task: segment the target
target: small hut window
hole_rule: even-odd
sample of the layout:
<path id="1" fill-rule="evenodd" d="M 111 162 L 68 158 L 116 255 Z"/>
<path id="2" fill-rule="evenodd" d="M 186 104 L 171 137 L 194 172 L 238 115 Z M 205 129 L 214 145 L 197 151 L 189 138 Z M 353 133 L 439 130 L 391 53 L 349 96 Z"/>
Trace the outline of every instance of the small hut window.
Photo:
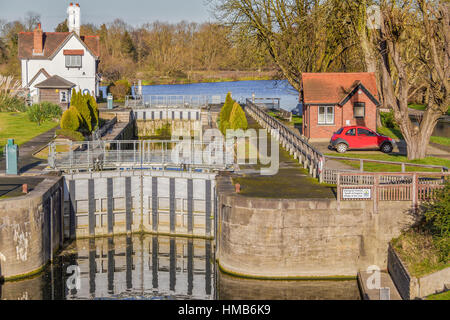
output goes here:
<path id="1" fill-rule="evenodd" d="M 361 102 L 356 102 L 354 105 L 354 118 L 364 118 L 365 116 L 365 103 Z"/>
<path id="2" fill-rule="evenodd" d="M 67 93 L 66 91 L 60 91 L 60 102 L 62 103 L 66 103 L 68 102 Z"/>

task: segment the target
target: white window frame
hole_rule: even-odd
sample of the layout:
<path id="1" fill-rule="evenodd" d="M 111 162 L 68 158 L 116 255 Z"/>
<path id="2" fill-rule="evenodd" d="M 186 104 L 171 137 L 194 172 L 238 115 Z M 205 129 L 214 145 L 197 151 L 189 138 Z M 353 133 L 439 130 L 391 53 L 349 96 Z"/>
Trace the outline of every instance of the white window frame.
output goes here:
<path id="1" fill-rule="evenodd" d="M 333 105 L 326 105 L 324 106 L 318 106 L 318 114 L 317 112 L 318 120 L 318 125 L 335 125 L 335 106 Z M 325 118 L 321 119 L 320 115 L 321 109 L 325 110 L 324 111 L 323 116 Z M 332 121 L 329 121 L 329 115 L 332 115 Z M 330 114 L 328 111 L 329 108 L 332 108 L 332 112 Z"/>
<path id="2" fill-rule="evenodd" d="M 355 102 L 353 106 L 353 115 L 355 119 L 364 119 L 366 115 L 366 104 L 363 102 Z M 355 109 L 357 108 L 362 108 L 363 112 L 363 115 L 361 116 L 359 116 L 355 114 Z"/>
<path id="3" fill-rule="evenodd" d="M 66 68 L 82 68 L 82 55 L 66 55 L 65 58 L 65 64 Z"/>
<path id="4" fill-rule="evenodd" d="M 69 99 L 68 101 L 68 92 L 64 90 L 62 90 L 58 93 L 60 93 L 60 103 L 68 103 Z M 63 100 L 63 95 L 66 98 L 64 99 Z"/>

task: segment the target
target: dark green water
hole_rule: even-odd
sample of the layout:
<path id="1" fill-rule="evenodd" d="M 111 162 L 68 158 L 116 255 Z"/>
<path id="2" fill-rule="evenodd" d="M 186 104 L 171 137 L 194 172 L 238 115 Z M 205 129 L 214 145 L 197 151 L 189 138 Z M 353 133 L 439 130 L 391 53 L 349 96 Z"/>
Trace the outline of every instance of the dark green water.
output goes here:
<path id="1" fill-rule="evenodd" d="M 214 245 L 209 240 L 148 236 L 121 237 L 78 240 L 66 248 L 59 256 L 53 265 L 48 267 L 43 273 L 31 279 L 6 283 L 0 287 L 0 299 L 4 300 L 119 299 L 180 299 L 209 300 L 213 299 L 228 300 L 239 299 L 260 300 L 271 299 L 294 300 L 324 299 L 355 300 L 360 298 L 356 281 L 261 281 L 240 279 L 221 274 L 214 263 Z"/>

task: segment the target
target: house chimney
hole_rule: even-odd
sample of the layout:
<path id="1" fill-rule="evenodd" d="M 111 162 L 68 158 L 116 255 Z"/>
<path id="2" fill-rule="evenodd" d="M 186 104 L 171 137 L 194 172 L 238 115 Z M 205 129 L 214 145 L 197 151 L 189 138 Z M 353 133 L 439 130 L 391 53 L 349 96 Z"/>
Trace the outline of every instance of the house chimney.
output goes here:
<path id="1" fill-rule="evenodd" d="M 79 37 L 80 35 L 80 27 L 81 23 L 80 18 L 81 14 L 80 13 L 80 6 L 78 3 L 74 6 L 71 2 L 67 10 L 68 16 L 68 26 L 69 32 L 75 32 Z"/>
<path id="2" fill-rule="evenodd" d="M 34 39 L 33 51 L 33 55 L 42 55 L 43 53 L 43 32 L 41 28 L 41 24 L 39 23 L 37 27 L 34 31 L 33 33 Z"/>

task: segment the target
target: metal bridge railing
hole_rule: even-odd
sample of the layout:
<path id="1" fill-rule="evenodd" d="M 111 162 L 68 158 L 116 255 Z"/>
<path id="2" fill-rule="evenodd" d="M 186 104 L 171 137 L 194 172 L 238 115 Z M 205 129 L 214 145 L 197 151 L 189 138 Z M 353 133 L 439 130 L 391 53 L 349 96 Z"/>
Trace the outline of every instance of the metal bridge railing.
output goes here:
<path id="1" fill-rule="evenodd" d="M 125 107 L 136 109 L 137 108 L 165 108 L 169 107 L 188 108 L 193 108 L 204 107 L 208 106 L 212 102 L 211 97 L 203 95 L 135 95 L 133 96 L 126 96 L 125 103 Z"/>
<path id="2" fill-rule="evenodd" d="M 58 170 L 95 170 L 125 168 L 141 168 L 155 165 L 167 167 L 205 168 L 223 170 L 230 168 L 234 162 L 233 146 L 228 142 L 202 142 L 194 140 L 157 140 L 139 141 L 135 140 L 127 141 L 120 140 L 106 141 L 75 142 L 54 142 L 50 144 L 48 161 L 50 168 Z"/>

